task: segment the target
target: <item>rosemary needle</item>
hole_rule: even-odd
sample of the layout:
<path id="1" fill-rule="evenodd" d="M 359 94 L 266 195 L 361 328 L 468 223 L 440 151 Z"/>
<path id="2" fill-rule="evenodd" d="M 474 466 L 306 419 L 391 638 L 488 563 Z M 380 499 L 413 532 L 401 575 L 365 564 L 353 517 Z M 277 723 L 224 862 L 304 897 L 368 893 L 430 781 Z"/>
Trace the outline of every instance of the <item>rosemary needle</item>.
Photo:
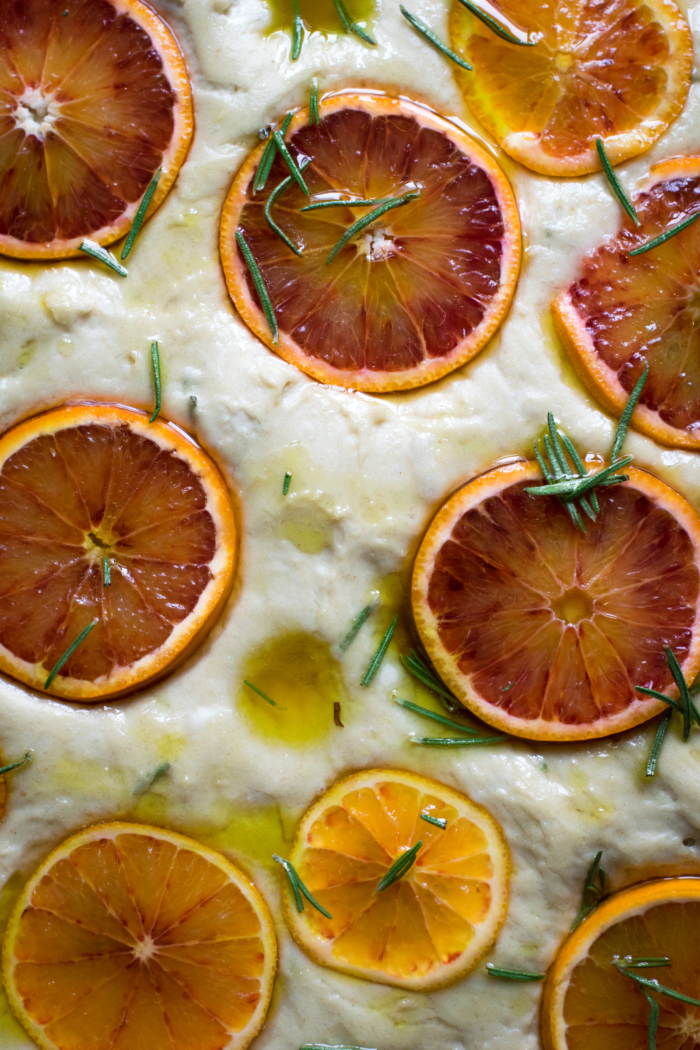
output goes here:
<path id="1" fill-rule="evenodd" d="M 301 895 L 305 897 L 313 907 L 327 918 L 332 920 L 332 915 L 315 899 L 304 884 L 290 861 L 274 853 L 272 858 L 283 867 L 290 883 L 295 899 L 297 909 L 300 913 L 305 909 Z"/>
<path id="2" fill-rule="evenodd" d="M 396 615 L 386 632 L 375 655 L 369 665 L 362 679 L 360 684 L 365 687 L 369 686 L 377 671 L 382 661 L 390 643 L 398 622 L 398 615 Z"/>
<path id="3" fill-rule="evenodd" d="M 535 46 L 537 41 L 522 40 L 513 34 L 491 16 L 486 13 L 474 3 L 469 0 L 459 0 L 463 5 L 498 36 L 511 43 L 522 46 Z"/>
<path id="4" fill-rule="evenodd" d="M 293 30 L 291 59 L 295 62 L 299 57 L 301 52 L 303 35 L 303 27 L 300 12 L 300 7 L 299 0 L 292 0 L 293 22 Z"/>
<path id="5" fill-rule="evenodd" d="M 286 709 L 280 705 L 259 688 L 247 679 L 244 679 L 244 684 L 247 686 L 272 706 L 284 711 Z"/>
<path id="6" fill-rule="evenodd" d="M 443 830 L 445 830 L 447 826 L 447 818 L 437 818 L 427 813 L 421 812 L 420 817 L 423 820 Z"/>
<path id="7" fill-rule="evenodd" d="M 588 870 L 584 884 L 580 909 L 570 928 L 572 932 L 596 906 L 609 895 L 609 882 L 607 874 L 601 866 L 602 850 L 599 850 L 593 860 Z"/>
<path id="8" fill-rule="evenodd" d="M 615 462 L 619 458 L 624 440 L 625 440 L 632 415 L 638 403 L 643 388 L 649 373 L 649 366 L 648 361 L 645 361 L 644 368 L 632 391 L 619 421 L 614 438 L 611 455 L 611 462 Z"/>
<path id="9" fill-rule="evenodd" d="M 288 493 L 291 481 L 292 475 L 288 470 L 285 474 L 284 479 L 282 491 L 283 496 L 286 496 Z"/>
<path id="10" fill-rule="evenodd" d="M 458 747 L 486 745 L 498 742 L 507 739 L 507 735 L 503 734 L 498 736 L 490 737 L 471 737 L 457 738 L 441 737 L 437 738 L 421 737 L 409 737 L 411 743 L 431 746 Z"/>
<path id="11" fill-rule="evenodd" d="M 694 223 L 700 216 L 700 210 L 676 226 L 666 231 L 652 240 L 645 242 L 637 248 L 628 252 L 628 256 L 636 256 L 647 252 L 659 246 Z"/>
<path id="12" fill-rule="evenodd" d="M 279 343 L 279 331 L 273 307 L 260 270 L 241 229 L 236 229 L 236 239 L 240 250 L 247 265 L 257 292 L 272 335 L 272 341 L 275 346 Z"/>
<path id="13" fill-rule="evenodd" d="M 385 203 L 385 199 L 380 198 L 370 199 L 355 198 L 353 199 L 337 199 L 317 202 L 305 206 L 300 210 L 304 212 L 312 211 L 334 207 L 360 207 L 373 206 Z"/>
<path id="14" fill-rule="evenodd" d="M 547 974 L 501 968 L 487 962 L 486 967 L 489 976 L 494 977 L 526 982 L 540 981 L 545 979 Z"/>
<path id="15" fill-rule="evenodd" d="M 358 25 L 351 17 L 344 0 L 333 0 L 334 7 L 346 31 L 354 33 L 364 41 L 371 45 L 376 45 L 376 40 L 367 32 Z"/>
<path id="16" fill-rule="evenodd" d="M 310 85 L 310 93 L 309 106 L 311 123 L 318 126 L 320 122 L 318 99 L 318 82 L 317 78 L 313 78 Z"/>
<path id="17" fill-rule="evenodd" d="M 670 721 L 672 715 L 672 711 L 668 711 L 662 717 L 655 734 L 646 769 L 646 776 L 651 777 L 655 775 L 659 753 L 665 737 Z"/>
<path id="18" fill-rule="evenodd" d="M 80 245 L 79 250 L 101 262 L 123 277 L 128 276 L 128 271 L 120 264 L 112 253 L 92 240 L 84 239 Z"/>
<path id="19" fill-rule="evenodd" d="M 361 628 L 371 614 L 373 606 L 369 604 L 355 617 L 350 628 L 345 636 L 342 640 L 339 645 L 340 650 L 345 653 L 355 639 Z"/>
<path id="20" fill-rule="evenodd" d="M 138 781 L 132 793 L 134 796 L 142 794 L 149 790 L 154 784 L 169 772 L 171 765 L 169 761 L 164 761 L 153 770 L 150 774 Z"/>
<path id="21" fill-rule="evenodd" d="M 111 586 L 111 569 L 109 560 L 107 556 L 103 556 L 103 586 Z"/>
<path id="22" fill-rule="evenodd" d="M 420 839 L 415 845 L 405 852 L 399 855 L 389 868 L 376 887 L 375 893 L 379 893 L 385 890 L 394 883 L 402 878 L 405 873 L 412 867 L 416 860 L 417 853 L 424 843 Z"/>
<path id="23" fill-rule="evenodd" d="M 404 205 L 420 196 L 419 191 L 411 191 L 402 196 L 388 201 L 373 210 L 363 217 L 359 219 L 348 228 L 332 249 L 326 261 L 326 265 L 330 264 L 345 246 L 351 238 L 375 220 L 390 210 Z"/>
<path id="24" fill-rule="evenodd" d="M 473 67 L 445 45 L 436 34 L 432 31 L 428 25 L 416 16 L 407 11 L 403 5 L 400 5 L 400 10 L 409 23 L 442 53 L 448 58 L 467 71 L 472 71 Z"/>
<path id="25" fill-rule="evenodd" d="M 615 964 L 620 972 L 625 974 L 643 988 L 648 988 L 653 991 L 689 1005 L 700 1007 L 700 1001 L 662 985 L 655 979 L 651 979 L 642 977 L 629 971 L 623 961 L 616 961 Z"/>
<path id="26" fill-rule="evenodd" d="M 269 195 L 265 203 L 263 211 L 265 219 L 268 225 L 277 236 L 298 256 L 302 255 L 302 249 L 296 246 L 277 224 L 272 217 L 271 208 L 294 182 L 293 176 L 289 175 L 276 187 L 272 191 Z M 305 157 L 300 165 L 302 171 L 311 161 Z"/>
<path id="27" fill-rule="evenodd" d="M 31 754 L 29 750 L 22 758 L 16 761 L 0 767 L 0 775 L 4 775 L 32 761 Z"/>
<path id="28" fill-rule="evenodd" d="M 299 1047 L 299 1050 L 371 1050 L 371 1048 L 366 1048 L 355 1046 L 338 1046 L 326 1044 L 308 1043 Z"/>
<path id="29" fill-rule="evenodd" d="M 283 133 L 279 128 L 272 131 L 272 136 L 278 151 L 289 171 L 291 176 L 297 183 L 304 195 L 308 197 L 310 194 L 302 175 L 296 162 L 292 156 L 283 138 Z"/>
<path id="30" fill-rule="evenodd" d="M 412 648 L 409 656 L 402 654 L 400 660 L 405 669 L 425 686 L 441 697 L 448 709 L 458 710 L 461 706 L 454 696 L 448 691 L 420 658 Z"/>
<path id="31" fill-rule="evenodd" d="M 158 344 L 157 340 L 151 343 L 151 355 L 155 396 L 155 405 L 154 410 L 148 422 L 153 423 L 159 415 L 161 404 L 161 381 L 160 358 Z"/>
<path id="32" fill-rule="evenodd" d="M 409 701 L 395 696 L 395 701 L 401 706 L 418 714 L 431 719 L 467 735 L 472 736 L 480 736 L 479 731 L 440 714 Z"/>
<path id="33" fill-rule="evenodd" d="M 262 154 L 259 166 L 253 184 L 253 194 L 263 190 L 269 176 L 275 157 L 277 150 L 276 142 L 273 137 L 270 137 Z M 286 133 L 292 118 L 293 113 L 289 112 L 285 118 L 281 126 L 280 131 L 283 136 Z"/>
<path id="34" fill-rule="evenodd" d="M 44 686 L 44 690 L 48 689 L 61 669 L 85 639 L 93 628 L 98 623 L 98 618 L 96 618 L 83 629 L 75 640 L 62 655 L 56 663 L 46 679 Z"/>
<path id="35" fill-rule="evenodd" d="M 120 256 L 122 261 L 126 259 L 131 251 L 144 221 L 147 210 L 162 174 L 162 166 L 155 173 L 145 192 L 135 216 L 134 220 Z"/>
<path id="36" fill-rule="evenodd" d="M 641 226 L 640 220 L 633 205 L 627 196 L 612 166 L 605 150 L 603 139 L 599 137 L 596 140 L 596 148 L 603 171 L 612 190 L 622 206 L 636 226 Z"/>

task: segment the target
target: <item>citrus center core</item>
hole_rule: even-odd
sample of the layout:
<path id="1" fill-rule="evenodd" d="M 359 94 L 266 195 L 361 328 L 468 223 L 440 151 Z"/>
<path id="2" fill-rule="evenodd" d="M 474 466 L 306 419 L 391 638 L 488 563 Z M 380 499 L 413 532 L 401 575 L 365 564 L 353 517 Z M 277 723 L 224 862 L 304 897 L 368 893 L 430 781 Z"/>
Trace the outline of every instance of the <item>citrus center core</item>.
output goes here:
<path id="1" fill-rule="evenodd" d="M 586 592 L 574 586 L 552 601 L 551 606 L 555 616 L 567 623 L 576 624 L 592 615 L 593 609 L 593 602 Z"/>
<path id="2" fill-rule="evenodd" d="M 45 97 L 39 89 L 26 89 L 23 95 L 18 98 L 15 113 L 16 124 L 28 135 L 33 135 L 42 140 L 48 132 L 52 130 L 59 114 L 58 105 L 52 95 Z"/>

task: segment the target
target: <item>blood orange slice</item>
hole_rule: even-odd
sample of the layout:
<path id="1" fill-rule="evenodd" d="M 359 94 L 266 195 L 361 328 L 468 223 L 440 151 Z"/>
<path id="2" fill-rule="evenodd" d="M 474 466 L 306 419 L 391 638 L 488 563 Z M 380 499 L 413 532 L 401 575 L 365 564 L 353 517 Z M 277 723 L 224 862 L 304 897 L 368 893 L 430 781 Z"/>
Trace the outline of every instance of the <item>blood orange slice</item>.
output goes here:
<path id="1" fill-rule="evenodd" d="M 641 724 L 666 706 L 634 691 L 637 684 L 674 694 L 664 646 L 671 646 L 689 682 L 700 669 L 700 517 L 686 500 L 654 476 L 628 466 L 629 482 L 598 490 L 601 512 L 584 534 L 575 528 L 563 505 L 554 497 L 533 497 L 523 490 L 541 477 L 537 464 L 521 462 L 499 467 L 470 482 L 445 504 L 430 526 L 416 557 L 411 601 L 418 630 L 435 667 L 459 699 L 485 721 L 509 733 L 533 739 L 569 740 L 599 737 Z"/>
<path id="2" fill-rule="evenodd" d="M 549 175 L 574 176 L 601 169 L 595 139 L 602 138 L 609 157 L 616 163 L 647 150 L 681 112 L 689 89 L 693 62 L 692 40 L 688 24 L 672 0 L 572 0 L 566 3 L 532 4 L 525 0 L 495 0 L 485 6 L 495 14 L 528 29 L 534 46 L 520 46 L 501 39 L 455 0 L 450 14 L 450 36 L 453 48 L 473 65 L 473 72 L 455 71 L 468 106 L 506 152 L 532 170 Z"/>
<path id="3" fill-rule="evenodd" d="M 14 909 L 3 945 L 3 979 L 13 1011 L 37 1044 L 46 1050 L 245 1050 L 263 1024 L 271 996 L 276 964 L 276 944 L 273 923 L 263 899 L 247 878 L 223 856 L 183 836 L 154 827 L 114 823 L 88 828 L 61 844 L 29 879 Z"/>
<path id="4" fill-rule="evenodd" d="M 0 12 L 0 253 L 26 258 L 60 258 L 76 255 L 84 238 L 108 245 L 128 231 L 144 193 L 159 166 L 164 170 L 148 209 L 150 215 L 166 196 L 188 151 L 193 129 L 191 93 L 183 56 L 170 28 L 141 0 L 26 0 L 4 3 Z"/>
<path id="5" fill-rule="evenodd" d="M 581 378 L 608 409 L 620 415 L 635 383 L 648 361 L 649 374 L 631 425 L 665 444 L 699 449 L 700 443 L 700 222 L 693 224 L 654 249 L 633 257 L 629 252 L 700 211 L 700 157 L 674 158 L 652 167 L 647 186 L 633 201 L 642 225 L 637 230 L 626 217 L 617 235 L 583 258 L 582 275 L 552 303 L 555 324 Z"/>
<path id="6" fill-rule="evenodd" d="M 221 230 L 221 256 L 231 297 L 245 322 L 268 345 L 288 361 L 323 382 L 377 393 L 429 384 L 468 361 L 485 345 L 503 319 L 513 294 L 519 268 L 520 227 L 512 190 L 496 162 L 457 126 L 415 102 L 360 92 L 327 96 L 322 102 L 320 126 L 313 124 L 305 111 L 296 112 L 285 136 L 294 156 L 311 159 L 303 174 L 313 203 L 334 200 L 393 200 L 415 191 L 419 197 L 386 213 L 361 230 L 328 262 L 333 248 L 348 228 L 373 210 L 370 205 L 300 211 L 309 201 L 294 183 L 275 204 L 273 215 L 285 234 L 304 254 L 296 255 L 267 224 L 263 209 L 271 193 L 289 173 L 278 155 L 263 192 L 252 192 L 264 146 L 256 148 L 236 176 L 224 207 Z M 237 228 L 243 233 L 262 275 L 279 328 L 279 345 L 275 343 L 235 236 Z"/>
<path id="7" fill-rule="evenodd" d="M 102 404 L 65 407 L 26 421 L 0 438 L 0 670 L 43 692 L 50 671 L 88 625 L 95 625 L 51 682 L 49 693 L 69 700 L 92 701 L 125 693 L 168 671 L 192 649 L 224 602 L 231 586 L 236 548 L 236 531 L 232 508 L 223 479 L 209 458 L 178 428 L 129 410 Z"/>

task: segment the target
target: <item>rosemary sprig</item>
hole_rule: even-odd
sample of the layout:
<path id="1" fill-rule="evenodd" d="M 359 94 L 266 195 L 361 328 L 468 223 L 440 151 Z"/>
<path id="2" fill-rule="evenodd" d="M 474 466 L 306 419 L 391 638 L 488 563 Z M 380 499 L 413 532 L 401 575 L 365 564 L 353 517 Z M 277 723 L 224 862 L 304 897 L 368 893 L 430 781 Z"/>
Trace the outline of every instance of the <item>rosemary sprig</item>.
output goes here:
<path id="1" fill-rule="evenodd" d="M 241 230 L 237 228 L 236 233 L 237 243 L 250 272 L 253 283 L 261 302 L 262 308 L 271 331 L 273 345 L 277 345 L 279 341 L 279 331 L 273 307 L 260 270 L 249 246 Z"/>
<path id="2" fill-rule="evenodd" d="M 317 126 L 320 124 L 320 120 L 318 98 L 318 82 L 317 78 L 312 78 L 310 86 L 310 95 L 309 106 L 311 123 Z"/>
<path id="3" fill-rule="evenodd" d="M 650 777 L 655 776 L 659 753 L 669 726 L 670 720 L 672 715 L 672 711 L 668 711 L 662 717 L 655 734 L 646 769 L 646 776 Z"/>
<path id="4" fill-rule="evenodd" d="M 23 757 L 16 761 L 0 767 L 0 776 L 4 775 L 32 761 L 31 752 L 27 751 Z"/>
<path id="5" fill-rule="evenodd" d="M 683 741 L 689 740 L 691 726 L 693 721 L 700 727 L 700 713 L 694 702 L 676 657 L 670 647 L 664 646 L 667 663 L 679 692 L 681 698 L 680 703 L 676 700 L 659 691 L 643 686 L 634 686 L 637 691 L 661 701 L 672 709 L 665 713 L 656 731 L 646 770 L 646 776 L 654 776 L 660 750 L 674 710 L 680 713 L 683 719 Z"/>
<path id="6" fill-rule="evenodd" d="M 160 413 L 162 392 L 161 391 L 161 375 L 159 350 L 157 341 L 151 342 L 151 355 L 155 397 L 155 403 L 154 410 L 148 422 L 153 423 Z"/>
<path id="7" fill-rule="evenodd" d="M 169 772 L 171 765 L 169 761 L 164 761 L 153 770 L 153 772 L 138 781 L 133 791 L 134 796 L 142 794 L 149 790 L 154 784 Z"/>
<path id="8" fill-rule="evenodd" d="M 103 556 L 103 586 L 111 586 L 111 568 L 108 556 Z"/>
<path id="9" fill-rule="evenodd" d="M 479 731 L 431 710 L 399 697 L 394 697 L 396 703 L 405 708 L 456 730 L 461 733 L 471 736 L 480 736 Z"/>
<path id="10" fill-rule="evenodd" d="M 651 991 L 655 991 L 660 994 L 692 1006 L 700 1007 L 700 1000 L 698 1000 L 660 984 L 656 979 L 651 979 L 642 977 L 637 974 L 631 973 L 623 961 L 615 960 L 614 963 L 620 972 L 632 979 L 643 989 L 647 988 Z"/>
<path id="11" fill-rule="evenodd" d="M 57 675 L 61 669 L 86 638 L 97 623 L 99 618 L 96 618 L 83 629 L 75 640 L 62 655 L 53 667 L 46 680 L 44 686 L 44 690 L 48 690 Z"/>
<path id="12" fill-rule="evenodd" d="M 433 692 L 440 696 L 448 710 L 457 711 L 462 707 L 452 693 L 448 691 L 436 676 L 412 648 L 409 655 L 401 654 L 400 660 L 405 670 Z"/>
<path id="13" fill-rule="evenodd" d="M 659 1014 L 660 1010 L 658 1002 L 643 988 L 643 993 L 650 1007 L 650 1011 L 648 1023 L 647 1040 L 648 1050 L 657 1050 L 657 1045 L 656 1038 L 658 1027 Z"/>
<path id="14" fill-rule="evenodd" d="M 671 965 L 669 957 L 638 957 L 626 956 L 621 960 L 617 960 L 626 968 L 655 968 L 669 966 Z"/>
<path id="15" fill-rule="evenodd" d="M 632 391 L 618 423 L 613 443 L 611 455 L 611 463 L 620 457 L 623 444 L 627 434 L 632 415 L 637 404 L 649 373 L 649 365 L 646 360 L 643 370 L 636 384 Z"/>
<path id="16" fill-rule="evenodd" d="M 304 884 L 290 861 L 274 853 L 272 858 L 283 867 L 289 881 L 295 900 L 297 911 L 301 913 L 304 909 L 302 894 L 313 907 L 330 920 L 332 916 L 312 895 Z"/>
<path id="17" fill-rule="evenodd" d="M 498 36 L 510 43 L 522 46 L 535 46 L 538 41 L 521 40 L 493 18 L 482 10 L 474 3 L 469 0 L 459 0 L 464 6 Z"/>
<path id="18" fill-rule="evenodd" d="M 411 191 L 398 198 L 394 198 L 384 203 L 353 223 L 344 233 L 332 249 L 326 261 L 326 265 L 330 264 L 343 249 L 350 239 L 375 220 L 389 211 L 406 204 L 420 196 L 419 191 Z"/>
<path id="19" fill-rule="evenodd" d="M 292 475 L 290 471 L 288 471 L 285 473 L 282 491 L 283 496 L 286 496 L 288 493 L 291 481 Z"/>
<path id="20" fill-rule="evenodd" d="M 266 222 L 270 228 L 298 257 L 303 255 L 302 249 L 298 248 L 277 224 L 272 217 L 271 208 L 294 182 L 293 176 L 288 176 L 272 190 L 265 203 L 263 211 Z M 304 158 L 299 166 L 302 171 L 310 162 L 309 158 Z"/>
<path id="21" fill-rule="evenodd" d="M 389 868 L 376 887 L 375 893 L 379 893 L 385 890 L 394 883 L 402 878 L 405 873 L 412 867 L 416 860 L 418 850 L 424 845 L 421 839 L 415 845 L 405 852 L 399 855 Z"/>
<path id="22" fill-rule="evenodd" d="M 343 653 L 348 649 L 355 639 L 360 630 L 372 612 L 373 604 L 368 604 L 353 620 L 350 628 L 338 646 Z"/>
<path id="23" fill-rule="evenodd" d="M 333 0 L 334 6 L 342 24 L 347 32 L 355 33 L 358 37 L 368 44 L 376 46 L 376 40 L 367 32 L 354 21 L 351 17 L 344 0 Z"/>
<path id="24" fill-rule="evenodd" d="M 93 241 L 85 238 L 79 246 L 79 250 L 104 264 L 123 277 L 128 276 L 128 271 L 120 264 L 112 253 L 105 248 Z"/>
<path id="25" fill-rule="evenodd" d="M 288 169 L 290 174 L 305 196 L 309 197 L 309 191 L 298 166 L 291 154 L 283 138 L 283 132 L 279 129 L 272 130 L 272 136 L 278 151 Z"/>
<path id="26" fill-rule="evenodd" d="M 267 144 L 262 154 L 259 166 L 253 184 L 253 192 L 254 194 L 264 189 L 272 167 L 277 150 L 276 142 L 273 137 L 269 137 Z M 292 118 L 293 113 L 289 112 L 282 123 L 280 130 L 282 135 L 286 133 Z M 266 133 L 265 137 L 268 137 L 267 129 L 265 129 Z"/>
<path id="27" fill-rule="evenodd" d="M 500 968 L 491 963 L 487 963 L 486 968 L 488 975 L 492 977 L 501 978 L 525 982 L 532 982 L 544 980 L 547 974 L 543 973 L 506 969 Z"/>
<path id="28" fill-rule="evenodd" d="M 571 927 L 572 932 L 596 906 L 609 895 L 609 880 L 607 874 L 601 866 L 602 850 L 599 850 L 590 866 L 586 876 L 582 896 L 581 907 Z"/>
<path id="29" fill-rule="evenodd" d="M 409 737 L 411 743 L 431 746 L 456 747 L 487 745 L 507 739 L 507 735 L 500 735 L 491 737 L 474 737 L 452 738 L 442 737 L 438 738 L 422 737 Z"/>
<path id="30" fill-rule="evenodd" d="M 622 206 L 637 227 L 641 225 L 640 221 L 635 209 L 625 192 L 608 158 L 602 138 L 596 138 L 596 147 L 601 166 L 611 188 L 617 198 Z"/>
<path id="31" fill-rule="evenodd" d="M 408 22 L 431 43 L 443 54 L 462 68 L 468 71 L 472 71 L 473 67 L 445 45 L 426 23 L 406 10 L 404 6 L 400 5 L 401 12 Z"/>
<path id="32" fill-rule="evenodd" d="M 657 247 L 684 230 L 694 223 L 700 216 L 700 210 L 676 226 L 666 231 L 660 235 L 644 243 L 639 247 L 628 252 L 628 256 L 636 256 L 647 252 Z"/>
<path id="33" fill-rule="evenodd" d="M 447 828 L 447 818 L 437 818 L 427 813 L 421 812 L 420 817 L 423 820 L 443 830 Z"/>
<path id="34" fill-rule="evenodd" d="M 398 615 L 396 615 L 387 630 L 382 640 L 378 649 L 368 667 L 362 679 L 360 684 L 365 687 L 369 686 L 377 671 L 384 657 L 390 643 L 398 622 Z"/>
<path id="35" fill-rule="evenodd" d="M 280 710 L 287 710 L 283 706 L 279 704 L 249 680 L 244 679 L 244 684 L 247 686 L 272 706 L 277 708 Z"/>
<path id="36" fill-rule="evenodd" d="M 135 241 L 141 229 L 148 208 L 162 174 L 162 166 L 155 173 L 145 192 L 136 214 L 129 233 L 120 256 L 122 261 L 126 260 L 132 249 Z"/>
<path id="37" fill-rule="evenodd" d="M 292 0 L 293 22 L 292 48 L 291 55 L 291 59 L 295 62 L 299 57 L 301 52 L 303 36 L 303 26 L 301 17 L 299 0 Z"/>
<path id="38" fill-rule="evenodd" d="M 354 198 L 352 199 L 336 199 L 317 202 L 304 206 L 301 211 L 306 212 L 335 207 L 358 207 L 373 206 L 385 203 L 385 199 L 380 198 L 372 199 Z"/>

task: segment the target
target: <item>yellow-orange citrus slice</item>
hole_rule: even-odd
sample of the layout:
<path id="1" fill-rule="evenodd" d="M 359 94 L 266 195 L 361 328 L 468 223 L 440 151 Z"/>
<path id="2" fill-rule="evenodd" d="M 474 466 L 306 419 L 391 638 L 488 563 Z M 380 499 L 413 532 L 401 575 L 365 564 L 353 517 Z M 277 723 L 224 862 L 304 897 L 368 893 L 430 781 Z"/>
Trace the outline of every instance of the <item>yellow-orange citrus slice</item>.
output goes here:
<path id="1" fill-rule="evenodd" d="M 404 389 L 432 382 L 470 360 L 496 331 L 512 299 L 520 263 L 520 225 L 511 187 L 494 159 L 456 125 L 408 99 L 357 91 L 324 97 L 317 127 L 305 111 L 296 112 L 285 136 L 294 157 L 311 159 L 304 173 L 310 199 L 293 183 L 272 207 L 272 218 L 303 254 L 297 256 L 267 224 L 263 210 L 269 195 L 290 174 L 278 154 L 263 192 L 252 192 L 264 148 L 262 143 L 246 160 L 232 184 L 222 213 L 221 256 L 229 290 L 239 314 L 254 333 L 286 360 L 325 383 L 376 392 Z M 329 255 L 345 231 L 374 208 L 349 206 L 302 212 L 304 205 L 330 200 L 391 200 L 413 191 L 421 196 L 376 218 L 353 237 L 328 264 Z M 235 240 L 240 228 L 260 269 L 279 328 L 279 344 L 275 345 L 248 268 Z"/>
<path id="2" fill-rule="evenodd" d="M 172 31 L 150 7 L 139 0 L 28 0 L 3 3 L 0 12 L 0 253 L 23 258 L 63 258 L 79 254 L 79 246 L 85 238 L 108 245 L 128 232 L 149 181 L 160 166 L 163 171 L 148 211 L 150 215 L 166 196 L 189 149 L 194 126 L 191 93 L 184 59 Z"/>
<path id="3" fill-rule="evenodd" d="M 455 0 L 450 12 L 450 36 L 453 48 L 473 65 L 473 73 L 454 69 L 468 107 L 508 154 L 535 172 L 558 176 L 576 176 L 600 169 L 595 140 L 602 137 L 608 156 L 615 164 L 647 150 L 680 113 L 688 93 L 693 63 L 692 35 L 685 19 L 672 0 L 576 0 L 534 5 L 525 0 L 494 0 L 485 7 L 497 16 L 528 30 L 536 46 L 521 46 L 504 41 Z"/>
<path id="4" fill-rule="evenodd" d="M 329 919 L 308 903 L 300 914 L 286 879 L 283 905 L 288 926 L 297 942 L 317 963 L 369 980 L 416 990 L 427 990 L 453 983 L 470 972 L 493 946 L 507 914 L 511 858 L 500 826 L 483 808 L 447 786 L 411 773 L 393 770 L 366 770 L 338 782 L 317 801 L 302 818 L 290 858 L 304 885 L 333 918 Z M 378 892 L 378 885 L 394 861 L 421 841 L 415 862 L 399 881 Z M 421 812 L 448 822 L 444 830 L 421 819 Z"/>
<path id="5" fill-rule="evenodd" d="M 700 449 L 700 329 L 697 322 L 700 299 L 700 221 L 653 249 L 635 257 L 628 252 L 699 212 L 700 206 L 700 157 L 673 158 L 652 167 L 647 185 L 633 201 L 642 224 L 637 230 L 626 217 L 618 233 L 582 259 L 582 275 L 557 297 L 552 307 L 556 327 L 580 377 L 606 407 L 620 416 L 646 361 L 649 365 L 649 374 L 631 425 L 664 444 Z"/>
<path id="6" fill-rule="evenodd" d="M 569 740 L 599 737 L 638 725 L 666 708 L 663 703 L 636 692 L 636 684 L 676 695 L 663 647 L 673 649 L 688 681 L 700 670 L 700 517 L 685 499 L 651 474 L 626 466 L 629 482 L 596 491 L 601 509 L 595 522 L 587 520 L 585 535 L 573 526 L 564 506 L 554 497 L 530 496 L 524 489 L 542 483 L 538 465 L 521 461 L 496 468 L 468 483 L 441 508 L 423 539 L 413 568 L 412 603 L 416 626 L 435 667 L 458 698 L 482 719 L 506 732 L 533 739 Z"/>
<path id="7" fill-rule="evenodd" d="M 639 976 L 650 979 L 691 998 L 700 999 L 700 951 L 697 934 L 700 917 L 700 878 L 686 877 L 654 880 L 616 893 L 593 911 L 563 943 L 546 977 L 541 1008 L 541 1031 L 544 1050 L 646 1050 L 650 1006 L 641 988 L 615 966 L 615 961 L 631 958 L 669 958 L 669 967 L 630 971 Z M 700 1043 L 700 1009 L 651 991 L 660 1008 L 656 1044 L 659 1050 L 694 1050 Z"/>
<path id="8" fill-rule="evenodd" d="M 270 1000 L 276 965 L 276 939 L 267 906 L 251 882 L 222 855 L 176 833 L 142 825 L 111 823 L 91 827 L 70 838 L 50 854 L 26 884 L 11 917 L 3 946 L 3 979 L 12 1009 L 31 1037 L 44 1050 L 244 1050 L 262 1026 Z"/>
<path id="9" fill-rule="evenodd" d="M 0 670 L 42 691 L 50 671 L 87 625 L 97 623 L 53 680 L 48 692 L 69 700 L 94 701 L 133 690 L 169 670 L 194 647 L 230 592 L 236 553 L 236 527 L 228 492 L 218 469 L 181 429 L 157 419 L 152 425 L 145 414 L 115 406 L 84 404 L 64 407 L 26 421 L 0 437 Z"/>

